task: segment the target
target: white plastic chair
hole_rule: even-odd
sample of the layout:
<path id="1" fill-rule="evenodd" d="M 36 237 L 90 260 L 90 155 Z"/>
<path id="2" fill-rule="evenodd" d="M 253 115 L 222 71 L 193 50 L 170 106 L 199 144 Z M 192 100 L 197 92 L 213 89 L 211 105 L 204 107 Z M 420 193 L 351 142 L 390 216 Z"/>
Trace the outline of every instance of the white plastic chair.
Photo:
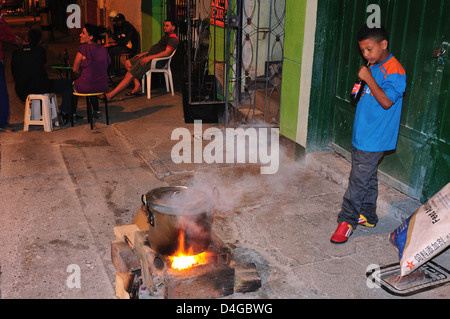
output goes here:
<path id="1" fill-rule="evenodd" d="M 142 93 L 145 93 L 144 81 L 146 77 L 147 83 L 146 82 L 147 97 L 149 99 L 151 99 L 151 73 L 164 73 L 166 85 L 167 92 L 171 91 L 172 97 L 174 94 L 173 82 L 171 68 L 170 66 L 172 58 L 177 50 L 174 50 L 170 56 L 161 58 L 157 58 L 153 59 L 150 70 L 143 76 L 142 81 Z M 167 60 L 166 65 L 162 68 L 156 68 L 157 61 L 162 61 Z M 168 89 L 170 84 L 170 90 Z"/>

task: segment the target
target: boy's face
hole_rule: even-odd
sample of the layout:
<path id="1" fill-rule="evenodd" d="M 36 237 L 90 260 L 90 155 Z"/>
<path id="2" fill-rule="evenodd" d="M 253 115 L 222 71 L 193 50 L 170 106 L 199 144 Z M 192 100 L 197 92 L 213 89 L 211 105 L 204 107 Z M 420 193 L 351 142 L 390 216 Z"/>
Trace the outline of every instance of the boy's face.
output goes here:
<path id="1" fill-rule="evenodd" d="M 377 64 L 382 62 L 389 57 L 389 53 L 387 50 L 388 45 L 388 41 L 384 40 L 380 42 L 369 38 L 365 40 L 358 42 L 361 52 L 364 58 L 371 64 Z"/>

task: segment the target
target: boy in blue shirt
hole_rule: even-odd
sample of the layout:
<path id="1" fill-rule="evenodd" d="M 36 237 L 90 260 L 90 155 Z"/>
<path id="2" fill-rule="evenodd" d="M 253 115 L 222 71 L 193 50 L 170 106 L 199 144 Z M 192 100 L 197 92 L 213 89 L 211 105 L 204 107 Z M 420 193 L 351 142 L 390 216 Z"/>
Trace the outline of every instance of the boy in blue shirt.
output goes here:
<path id="1" fill-rule="evenodd" d="M 376 203 L 378 195 L 378 185 L 377 170 L 385 152 L 395 150 L 398 138 L 403 97 L 406 87 L 406 75 L 402 66 L 394 56 L 388 52 L 389 36 L 384 27 L 378 28 L 370 28 L 365 24 L 358 33 L 358 43 L 362 54 L 369 64 L 369 67 L 363 66 L 359 69 L 358 77 L 367 83 L 357 106 L 354 123 L 352 141 L 352 167 L 349 179 L 349 184 L 343 199 L 342 209 L 338 216 L 338 226 L 330 241 L 335 244 L 341 244 L 346 242 L 354 230 L 359 225 L 374 227 L 378 221 L 376 213 Z"/>

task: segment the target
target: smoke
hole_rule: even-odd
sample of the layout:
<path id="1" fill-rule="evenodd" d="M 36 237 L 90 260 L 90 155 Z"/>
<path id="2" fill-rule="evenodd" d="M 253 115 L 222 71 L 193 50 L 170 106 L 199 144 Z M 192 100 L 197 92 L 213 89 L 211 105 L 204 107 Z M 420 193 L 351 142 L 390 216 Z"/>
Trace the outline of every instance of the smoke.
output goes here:
<path id="1" fill-rule="evenodd" d="M 292 195 L 292 184 L 301 179 L 299 175 L 301 164 L 289 158 L 281 146 L 280 151 L 280 167 L 276 174 L 264 175 L 260 173 L 260 164 L 226 164 L 206 165 L 195 172 L 183 189 L 175 192 L 169 192 L 156 203 L 170 208 L 170 213 L 178 215 L 179 227 L 185 231 L 185 240 L 188 248 L 197 239 L 201 242 L 210 238 L 213 211 L 219 211 L 226 214 L 231 213 L 249 204 L 254 205 L 255 201 L 262 204 L 266 201 L 271 201 L 274 197 L 279 200 Z"/>
<path id="2" fill-rule="evenodd" d="M 261 164 L 238 164 L 207 167 L 200 170 L 196 171 L 191 179 L 187 184 L 186 197 L 192 196 L 194 201 L 198 201 L 198 196 L 202 196 L 207 201 L 213 204 L 215 210 L 224 212 L 233 211 L 246 204 L 247 198 L 254 198 L 270 194 L 270 196 L 282 197 L 288 195 L 292 190 L 291 185 L 299 179 L 300 164 L 287 156 L 284 148 L 280 146 L 280 167 L 276 174 L 264 175 L 260 173 Z M 193 206 L 186 204 L 189 208 Z"/>

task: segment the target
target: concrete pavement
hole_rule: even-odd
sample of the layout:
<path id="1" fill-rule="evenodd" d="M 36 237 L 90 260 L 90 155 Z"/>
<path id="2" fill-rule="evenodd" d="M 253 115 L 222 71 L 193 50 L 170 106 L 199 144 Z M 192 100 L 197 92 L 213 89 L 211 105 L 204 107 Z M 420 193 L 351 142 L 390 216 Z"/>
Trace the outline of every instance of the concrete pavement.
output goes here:
<path id="1" fill-rule="evenodd" d="M 0 297 L 5 299 L 18 298 L 87 298 L 114 298 L 115 269 L 110 256 L 110 242 L 114 240 L 113 227 L 131 222 L 141 203 L 140 196 L 153 188 L 171 185 L 199 186 L 205 189 L 219 188 L 220 200 L 214 214 L 213 232 L 232 249 L 234 260 L 238 262 L 255 262 L 262 279 L 262 288 L 253 293 L 230 296 L 235 298 L 398 298 L 380 289 L 369 287 L 365 274 L 367 267 L 373 263 L 382 266 L 398 262 L 398 255 L 388 240 L 388 234 L 400 225 L 403 216 L 412 214 L 420 204 L 380 183 L 379 215 L 381 221 L 375 229 L 358 228 L 347 244 L 336 246 L 328 241 L 336 227 L 336 221 L 351 164 L 331 151 L 306 155 L 301 158 L 295 158 L 292 144 L 283 139 L 279 172 L 274 175 L 261 175 L 259 164 L 174 164 L 170 151 L 177 142 L 170 139 L 175 128 L 186 128 L 193 133 L 194 125 L 184 123 L 181 93 L 173 97 L 162 89 L 155 89 L 149 101 L 145 96 L 126 98 L 122 95 L 110 104 L 110 126 L 100 119 L 91 131 L 86 119 L 79 121 L 73 128 L 68 125 L 46 134 L 41 127 L 35 127 L 29 132 L 22 132 L 24 105 L 14 94 L 12 77 L 8 74 L 12 113 L 11 122 L 19 131 L 0 134 L 0 192 L 2 206 L 0 214 L 2 229 L 0 233 Z M 63 37 L 48 45 L 50 64 L 57 62 L 59 52 L 67 45 L 71 50 L 78 45 Z M 408 298 L 449 298 L 450 284 Z M 439 259 L 440 264 L 450 269 L 448 250 Z M 70 284 L 77 272 L 81 275 L 81 287 L 74 287 Z M 86 114 L 84 102 L 80 98 L 79 113 Z M 203 125 L 203 129 L 215 127 L 224 132 L 223 125 Z M 202 148 L 211 141 L 202 140 Z"/>

